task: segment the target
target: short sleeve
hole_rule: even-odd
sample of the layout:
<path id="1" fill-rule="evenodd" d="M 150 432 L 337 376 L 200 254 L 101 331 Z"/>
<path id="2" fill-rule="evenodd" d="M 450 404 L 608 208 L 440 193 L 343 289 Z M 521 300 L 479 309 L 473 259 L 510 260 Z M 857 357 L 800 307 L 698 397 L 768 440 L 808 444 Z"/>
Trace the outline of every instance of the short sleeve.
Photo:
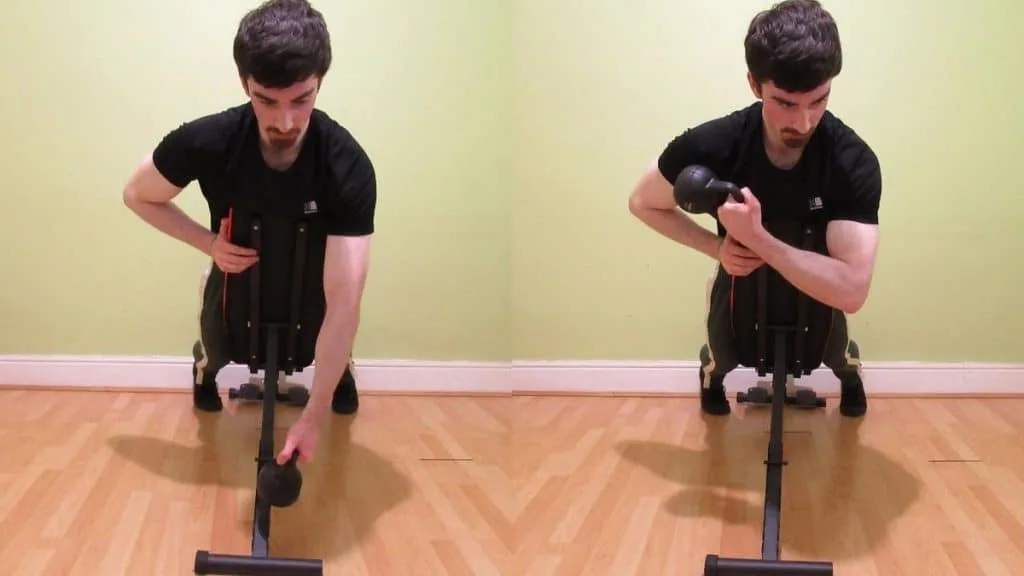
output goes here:
<path id="1" fill-rule="evenodd" d="M 194 181 L 208 176 L 220 164 L 228 144 L 252 116 L 245 104 L 210 114 L 185 122 L 164 136 L 153 151 L 153 162 L 158 171 L 173 184 L 182 188 Z"/>
<path id="2" fill-rule="evenodd" d="M 839 193 L 833 200 L 829 215 L 829 220 L 845 220 L 868 224 L 878 224 L 882 184 L 882 176 L 878 158 L 866 144 L 860 144 L 850 159 L 844 162 L 847 166 L 845 172 L 844 185 L 840 186 Z"/>
<path id="3" fill-rule="evenodd" d="M 204 160 L 200 145 L 201 133 L 201 126 L 197 121 L 183 124 L 165 135 L 153 151 L 153 162 L 158 171 L 170 182 L 179 188 L 183 188 L 201 176 Z"/>
<path id="4" fill-rule="evenodd" d="M 377 198 L 377 185 L 375 169 L 370 158 L 362 148 L 352 140 L 345 146 L 340 147 L 331 154 L 334 180 L 331 184 L 332 201 L 327 204 L 324 216 L 326 232 L 330 235 L 345 236 L 361 236 L 373 234 L 375 230 L 375 217 Z"/>
<path id="5" fill-rule="evenodd" d="M 685 167 L 689 165 L 701 163 L 700 149 L 698 145 L 699 140 L 693 130 L 687 130 L 670 141 L 658 158 L 658 167 L 661 174 L 668 182 L 673 183 Z"/>
<path id="6" fill-rule="evenodd" d="M 703 165 L 721 177 L 730 167 L 725 164 L 743 136 L 748 117 L 753 115 L 753 108 L 748 108 L 708 121 L 687 129 L 670 141 L 659 156 L 657 162 L 660 173 L 668 182 L 673 183 L 685 167 L 692 165 Z"/>

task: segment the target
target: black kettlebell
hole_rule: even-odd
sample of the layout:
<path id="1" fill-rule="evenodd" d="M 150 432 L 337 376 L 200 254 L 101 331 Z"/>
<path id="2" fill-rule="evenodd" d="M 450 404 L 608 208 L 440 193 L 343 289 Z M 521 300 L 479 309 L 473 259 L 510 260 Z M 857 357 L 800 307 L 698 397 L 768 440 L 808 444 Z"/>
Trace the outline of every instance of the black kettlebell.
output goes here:
<path id="1" fill-rule="evenodd" d="M 712 171 L 708 167 L 697 165 L 691 165 L 684 168 L 677 177 L 674 184 L 674 197 L 676 202 L 684 211 L 695 214 L 714 214 L 720 206 L 725 203 L 730 195 L 739 203 L 744 201 L 740 187 L 733 183 L 717 179 Z"/>
<path id="2" fill-rule="evenodd" d="M 275 461 L 269 462 L 263 465 L 259 473 L 257 481 L 257 495 L 276 507 L 288 507 L 296 502 L 300 494 L 302 483 L 302 475 L 296 464 L 299 454 L 296 450 L 286 464 L 280 465 Z"/>

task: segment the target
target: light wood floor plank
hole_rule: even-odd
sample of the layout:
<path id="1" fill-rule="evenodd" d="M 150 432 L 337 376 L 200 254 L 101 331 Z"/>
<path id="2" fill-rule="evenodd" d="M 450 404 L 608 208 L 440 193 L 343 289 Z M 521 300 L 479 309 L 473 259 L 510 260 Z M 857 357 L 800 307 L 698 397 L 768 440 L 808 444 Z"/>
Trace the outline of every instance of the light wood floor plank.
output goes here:
<path id="1" fill-rule="evenodd" d="M 304 491 L 295 507 L 274 510 L 270 547 L 278 555 L 324 558 L 327 574 L 388 575 L 700 575 L 706 554 L 757 558 L 760 552 L 769 411 L 736 407 L 729 418 L 702 417 L 694 398 L 517 397 L 365 396 L 358 417 L 332 417 L 315 464 L 303 467 Z M 0 564 L 21 575 L 191 574 L 196 549 L 245 554 L 249 549 L 257 440 L 260 433 L 260 407 L 228 407 L 221 415 L 193 414 L 188 395 L 111 392 L 0 390 L 0 439 L 6 447 L 0 465 Z M 834 411 L 786 411 L 782 528 L 782 557 L 834 561 L 838 575 L 1014 575 L 1024 573 L 1024 399 L 905 399 L 875 399 L 864 422 L 845 420 Z M 299 411 L 282 406 L 274 431 L 279 444 Z"/>

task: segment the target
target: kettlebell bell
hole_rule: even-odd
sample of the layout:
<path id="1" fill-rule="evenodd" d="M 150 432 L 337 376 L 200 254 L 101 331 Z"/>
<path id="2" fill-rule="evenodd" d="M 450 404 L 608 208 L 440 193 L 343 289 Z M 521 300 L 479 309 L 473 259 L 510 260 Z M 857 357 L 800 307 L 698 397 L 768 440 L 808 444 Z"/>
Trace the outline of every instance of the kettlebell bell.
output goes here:
<path id="1" fill-rule="evenodd" d="M 717 179 L 712 171 L 707 167 L 698 165 L 691 165 L 684 168 L 675 180 L 673 193 L 676 203 L 686 212 L 696 214 L 710 214 L 716 212 L 719 207 L 726 202 L 730 194 L 738 203 L 744 201 L 741 190 L 736 184 L 722 180 Z"/>
<path id="2" fill-rule="evenodd" d="M 257 495 L 276 507 L 288 507 L 296 502 L 301 491 L 302 481 L 302 475 L 296 464 L 300 453 L 296 450 L 286 464 L 280 465 L 275 461 L 264 464 L 259 473 L 257 481 Z"/>

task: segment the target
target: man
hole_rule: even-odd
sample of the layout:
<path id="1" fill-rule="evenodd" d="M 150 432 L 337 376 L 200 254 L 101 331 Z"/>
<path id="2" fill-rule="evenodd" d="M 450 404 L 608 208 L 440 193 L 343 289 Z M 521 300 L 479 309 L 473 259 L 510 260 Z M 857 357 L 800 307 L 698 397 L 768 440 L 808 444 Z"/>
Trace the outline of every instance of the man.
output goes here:
<path id="1" fill-rule="evenodd" d="M 638 183 L 630 198 L 630 212 L 658 233 L 717 260 L 715 279 L 710 287 L 706 344 L 700 349 L 701 408 L 707 414 L 726 415 L 730 410 L 723 383 L 725 375 L 738 366 L 731 329 L 730 302 L 732 279 L 746 277 L 764 264 L 774 269 L 792 285 L 820 303 L 835 309 L 822 362 L 841 380 L 841 414 L 850 417 L 861 417 L 867 410 L 857 345 L 848 338 L 845 314 L 856 313 L 865 303 L 873 275 L 879 238 L 878 215 L 882 185 L 879 163 L 873 151 L 855 132 L 826 110 L 833 80 L 842 70 L 842 54 L 837 25 L 816 0 L 786 0 L 753 17 L 744 42 L 749 85 L 757 100 L 752 105 L 688 129 L 672 140 Z M 730 199 L 716 211 L 717 234 L 705 229 L 676 207 L 672 184 L 685 165 L 706 165 L 720 178 L 733 181 L 743 188 L 744 203 Z M 781 239 L 766 230 L 764 221 L 805 220 L 812 211 L 823 223 L 815 235 L 825 239 L 822 253 L 799 249 L 796 239 Z"/>
<path id="2" fill-rule="evenodd" d="M 324 319 L 317 335 L 314 358 L 316 366 L 308 404 L 292 428 L 278 458 L 283 464 L 297 448 L 302 462 L 313 459 L 319 430 L 330 411 L 347 415 L 358 410 L 358 397 L 349 362 L 358 323 L 376 207 L 376 182 L 373 164 L 352 135 L 314 105 L 322 82 L 332 62 L 330 39 L 324 18 L 304 0 L 269 0 L 246 14 L 240 22 L 234 42 L 234 58 L 248 102 L 193 120 L 168 133 L 135 170 L 124 190 L 124 203 L 147 223 L 211 257 L 212 266 L 203 291 L 200 319 L 200 340 L 194 344 L 193 401 L 197 410 L 215 412 L 223 409 L 215 376 L 229 362 L 221 297 L 227 274 L 237 274 L 256 263 L 255 251 L 231 243 L 228 230 L 231 206 L 258 198 L 293 213 L 316 205 L 316 228 L 324 234 L 323 292 L 325 299 Z M 196 223 L 171 202 L 192 181 L 198 181 L 210 211 L 210 230 Z M 280 254 L 287 247 L 265 245 L 263 253 Z"/>

